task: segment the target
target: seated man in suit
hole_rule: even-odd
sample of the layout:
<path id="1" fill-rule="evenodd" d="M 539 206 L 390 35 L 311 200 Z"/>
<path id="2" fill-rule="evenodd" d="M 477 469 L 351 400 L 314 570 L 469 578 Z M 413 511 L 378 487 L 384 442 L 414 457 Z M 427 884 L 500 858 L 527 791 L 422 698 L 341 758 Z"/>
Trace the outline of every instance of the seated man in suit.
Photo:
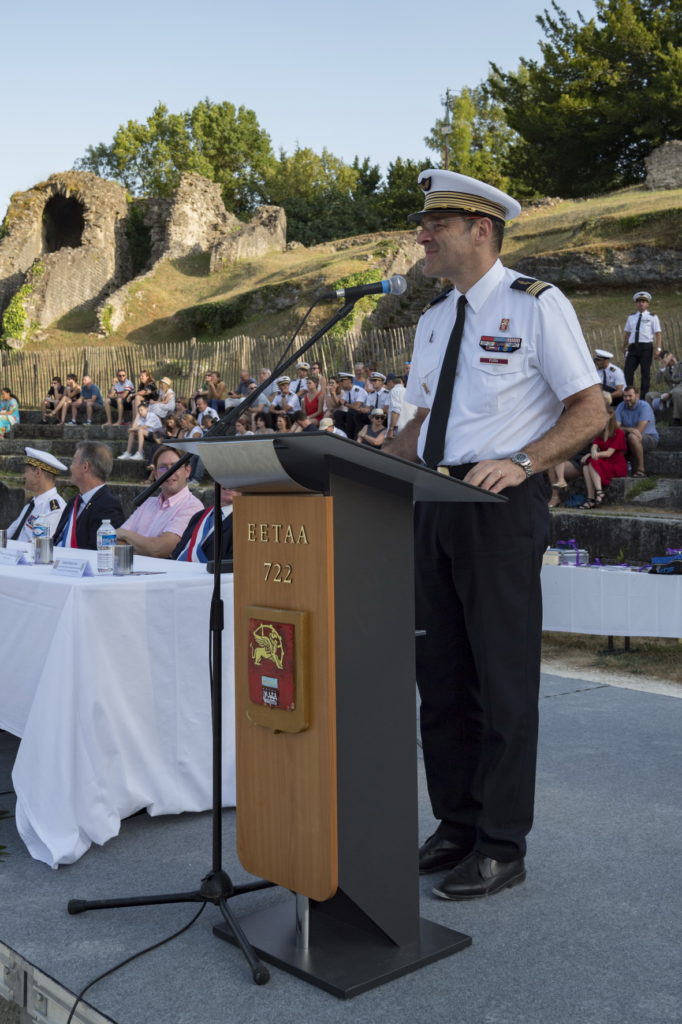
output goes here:
<path id="1" fill-rule="evenodd" d="M 190 463 L 185 463 L 161 485 L 160 489 L 139 506 L 117 531 L 118 540 L 132 545 L 137 554 L 166 559 L 171 555 L 191 518 L 194 514 L 203 510 L 202 502 L 192 494 L 188 487 L 190 472 Z M 181 458 L 176 450 L 167 446 L 160 446 L 151 459 L 156 479 L 162 476 Z"/>
<path id="2" fill-rule="evenodd" d="M 79 441 L 71 463 L 71 481 L 80 492 L 66 504 L 53 538 L 55 546 L 80 548 L 97 550 L 97 531 L 103 520 L 109 519 L 114 527 L 120 526 L 125 517 L 119 500 L 106 486 L 106 481 L 111 473 L 113 462 L 111 451 L 105 444 L 89 441 Z"/>
<path id="3" fill-rule="evenodd" d="M 214 510 L 212 506 L 195 514 L 190 521 L 171 557 L 176 560 L 201 562 L 206 563 L 214 558 Z M 222 545 L 221 560 L 231 559 L 233 555 L 232 506 L 233 499 L 241 493 L 221 486 L 222 528 Z"/>

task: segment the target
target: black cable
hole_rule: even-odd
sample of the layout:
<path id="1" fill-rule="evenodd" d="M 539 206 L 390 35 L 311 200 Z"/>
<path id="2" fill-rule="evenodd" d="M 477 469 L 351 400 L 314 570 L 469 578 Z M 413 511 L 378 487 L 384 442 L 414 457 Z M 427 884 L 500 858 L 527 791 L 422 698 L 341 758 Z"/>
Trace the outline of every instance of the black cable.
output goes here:
<path id="1" fill-rule="evenodd" d="M 65 1024 L 71 1024 L 76 1009 L 86 992 L 99 981 L 119 970 L 139 957 L 160 947 L 178 937 L 190 928 L 196 922 L 206 906 L 205 901 L 191 920 L 176 932 L 154 944 L 139 951 L 101 974 L 88 983 L 78 994 Z"/>

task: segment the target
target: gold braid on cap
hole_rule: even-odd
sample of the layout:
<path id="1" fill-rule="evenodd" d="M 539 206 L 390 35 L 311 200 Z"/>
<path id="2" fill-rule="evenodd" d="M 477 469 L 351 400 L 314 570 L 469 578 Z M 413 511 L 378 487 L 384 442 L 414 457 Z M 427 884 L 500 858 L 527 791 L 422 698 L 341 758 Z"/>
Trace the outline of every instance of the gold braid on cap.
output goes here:
<path id="1" fill-rule="evenodd" d="M 25 456 L 25 463 L 55 475 L 59 473 L 58 469 L 32 457 Z"/>
<path id="2" fill-rule="evenodd" d="M 504 207 L 490 200 L 470 194 L 450 191 L 432 191 L 425 196 L 424 213 L 432 209 L 456 209 L 474 213 L 478 213 L 506 221 L 506 211 Z"/>

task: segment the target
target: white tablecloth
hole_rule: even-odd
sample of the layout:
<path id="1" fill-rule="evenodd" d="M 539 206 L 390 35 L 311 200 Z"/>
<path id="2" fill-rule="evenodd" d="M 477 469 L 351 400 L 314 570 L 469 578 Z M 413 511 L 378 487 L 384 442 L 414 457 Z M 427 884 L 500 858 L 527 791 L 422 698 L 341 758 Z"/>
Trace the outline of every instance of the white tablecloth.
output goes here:
<path id="1" fill-rule="evenodd" d="M 163 570 L 163 575 L 81 578 L 59 577 L 47 566 L 0 566 L 0 727 L 22 737 L 12 775 L 17 798 L 16 823 L 32 856 L 52 866 L 75 862 L 93 842 L 101 844 L 119 833 L 121 819 L 145 807 L 151 815 L 207 810 L 212 806 L 210 703 L 208 672 L 209 614 L 212 579 L 203 566 L 135 557 L 135 570 Z M 235 792 L 232 576 L 223 576 L 222 595 L 225 608 L 223 676 L 223 805 L 234 806 Z M 95 552 L 69 552 L 94 561 Z"/>
<path id="2" fill-rule="evenodd" d="M 682 576 L 668 576 L 596 567 L 546 566 L 542 570 L 543 610 L 543 629 L 550 631 L 562 631 L 610 636 L 650 636 L 679 638 L 682 634 Z"/>

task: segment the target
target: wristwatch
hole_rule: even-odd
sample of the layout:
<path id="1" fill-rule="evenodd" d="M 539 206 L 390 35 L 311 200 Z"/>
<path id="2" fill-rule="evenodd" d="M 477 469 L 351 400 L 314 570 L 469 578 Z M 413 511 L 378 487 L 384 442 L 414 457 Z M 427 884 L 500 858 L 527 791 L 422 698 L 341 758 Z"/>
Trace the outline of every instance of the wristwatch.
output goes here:
<path id="1" fill-rule="evenodd" d="M 533 466 L 530 457 L 524 452 L 518 452 L 513 455 L 510 458 L 513 463 L 519 466 L 524 470 L 527 479 L 533 475 Z"/>

